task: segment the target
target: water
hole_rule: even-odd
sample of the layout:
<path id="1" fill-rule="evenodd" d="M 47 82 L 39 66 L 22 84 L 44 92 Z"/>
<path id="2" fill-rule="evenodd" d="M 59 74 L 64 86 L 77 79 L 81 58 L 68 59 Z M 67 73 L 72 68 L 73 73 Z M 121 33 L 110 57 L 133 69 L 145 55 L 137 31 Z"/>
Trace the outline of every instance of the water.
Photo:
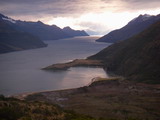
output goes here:
<path id="1" fill-rule="evenodd" d="M 84 67 L 71 68 L 67 71 L 52 72 L 40 70 L 42 68 L 55 63 L 60 63 L 69 61 L 74 59 L 81 58 L 85 58 L 91 55 L 96 53 L 104 48 L 110 44 L 103 43 L 99 43 L 95 42 L 96 37 L 78 37 L 76 38 L 66 39 L 54 41 L 47 41 L 48 47 L 44 48 L 15 52 L 0 55 L 0 94 L 3 94 L 7 96 L 10 95 L 18 94 L 28 92 L 34 92 L 50 90 L 56 90 L 60 89 L 73 88 L 83 86 L 89 83 L 93 77 L 97 77 L 98 76 L 103 77 L 107 77 L 106 73 L 100 68 L 82 68 Z"/>

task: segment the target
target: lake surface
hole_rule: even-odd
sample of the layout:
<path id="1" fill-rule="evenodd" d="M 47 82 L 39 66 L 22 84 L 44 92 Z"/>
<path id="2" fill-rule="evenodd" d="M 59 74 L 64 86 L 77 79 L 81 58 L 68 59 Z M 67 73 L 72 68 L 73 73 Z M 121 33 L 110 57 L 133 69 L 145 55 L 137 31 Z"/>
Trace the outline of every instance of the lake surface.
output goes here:
<path id="1" fill-rule="evenodd" d="M 51 90 L 65 89 L 70 88 L 74 88 L 82 86 L 89 84 L 92 78 L 97 77 L 107 77 L 106 73 L 100 68 L 86 68 L 82 67 L 70 68 L 70 69 L 66 71 L 52 72 L 41 70 L 41 68 L 48 66 L 52 64 L 57 63 L 67 62 L 71 60 L 81 58 L 85 58 L 98 52 L 109 45 L 110 44 L 104 43 L 99 43 L 94 41 L 99 37 L 76 37 L 78 38 L 73 38 L 54 41 L 47 41 L 48 47 L 23 51 L 9 53 L 0 55 L 0 94 L 3 94 L 7 96 L 17 94 L 29 92 L 35 92 Z"/>

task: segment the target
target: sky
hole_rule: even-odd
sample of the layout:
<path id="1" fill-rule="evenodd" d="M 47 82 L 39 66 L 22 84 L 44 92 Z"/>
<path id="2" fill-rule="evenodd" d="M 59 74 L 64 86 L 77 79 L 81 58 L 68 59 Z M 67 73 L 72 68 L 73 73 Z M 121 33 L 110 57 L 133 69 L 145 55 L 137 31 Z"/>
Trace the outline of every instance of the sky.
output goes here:
<path id="1" fill-rule="evenodd" d="M 74 29 L 86 30 L 89 34 L 97 34 L 102 35 L 107 33 L 111 31 L 112 30 L 121 28 L 134 18 L 139 16 L 141 14 L 146 14 L 155 15 L 160 14 L 160 0 L 0 0 L 0 13 L 1 13 L 12 18 L 17 20 L 32 21 L 41 21 L 45 23 L 50 25 L 54 24 L 62 28 L 68 26 L 69 26 Z"/>

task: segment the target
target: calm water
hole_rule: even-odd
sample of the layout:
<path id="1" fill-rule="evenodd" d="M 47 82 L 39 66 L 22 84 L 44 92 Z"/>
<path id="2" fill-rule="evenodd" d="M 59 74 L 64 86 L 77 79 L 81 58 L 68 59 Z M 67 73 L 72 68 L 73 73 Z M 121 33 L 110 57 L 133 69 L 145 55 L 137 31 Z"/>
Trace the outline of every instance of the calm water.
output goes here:
<path id="1" fill-rule="evenodd" d="M 71 68 L 67 71 L 55 72 L 51 72 L 40 70 L 42 68 L 52 64 L 57 63 L 65 62 L 78 58 L 85 58 L 101 50 L 110 44 L 103 43 L 99 43 L 95 42 L 96 37 L 77 37 L 79 38 L 66 39 L 55 41 L 47 41 L 48 47 L 44 48 L 9 53 L 0 55 L 0 94 L 8 95 L 12 95 L 22 93 L 29 92 L 33 92 L 49 90 L 53 90 L 71 88 L 79 87 L 88 84 L 94 76 L 95 77 L 99 76 L 102 77 L 106 77 L 106 73 L 100 68 L 85 68 L 81 67 L 75 68 Z"/>

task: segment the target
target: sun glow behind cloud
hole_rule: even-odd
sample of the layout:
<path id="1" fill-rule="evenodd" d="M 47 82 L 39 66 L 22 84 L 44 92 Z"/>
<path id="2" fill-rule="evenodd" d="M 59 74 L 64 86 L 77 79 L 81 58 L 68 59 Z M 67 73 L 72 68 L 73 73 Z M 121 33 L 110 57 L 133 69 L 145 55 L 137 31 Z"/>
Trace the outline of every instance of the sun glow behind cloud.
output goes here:
<path id="1" fill-rule="evenodd" d="M 104 29 L 106 28 L 111 30 L 112 29 L 121 27 L 127 23 L 127 22 L 133 18 L 133 15 L 130 14 L 126 12 L 127 13 L 111 13 L 107 12 L 109 13 L 101 13 L 97 14 L 95 13 L 91 13 L 85 14 L 79 17 L 75 18 L 69 17 L 71 18 L 65 17 L 61 17 L 53 18 L 52 20 L 48 21 L 48 24 L 53 25 L 51 24 L 56 24 L 58 26 L 62 28 L 66 26 L 70 26 L 75 29 L 83 29 L 87 30 L 88 29 L 93 30 L 97 28 L 94 28 L 99 26 L 99 27 Z"/>
<path id="2" fill-rule="evenodd" d="M 136 17 L 140 14 L 148 14 L 155 15 L 159 13 L 159 10 L 156 11 L 150 10 L 146 11 L 139 11 L 134 13 L 126 12 L 119 12 L 115 13 L 111 12 L 95 13 L 90 13 L 84 14 L 78 17 L 59 17 L 53 18 L 47 22 L 49 23 L 47 24 L 53 25 L 51 24 L 55 24 L 60 27 L 63 28 L 67 26 L 69 26 L 73 28 L 74 29 L 80 29 L 94 31 L 98 30 L 98 34 L 105 34 L 114 29 L 118 29 L 122 27 L 128 23 L 131 20 Z"/>

